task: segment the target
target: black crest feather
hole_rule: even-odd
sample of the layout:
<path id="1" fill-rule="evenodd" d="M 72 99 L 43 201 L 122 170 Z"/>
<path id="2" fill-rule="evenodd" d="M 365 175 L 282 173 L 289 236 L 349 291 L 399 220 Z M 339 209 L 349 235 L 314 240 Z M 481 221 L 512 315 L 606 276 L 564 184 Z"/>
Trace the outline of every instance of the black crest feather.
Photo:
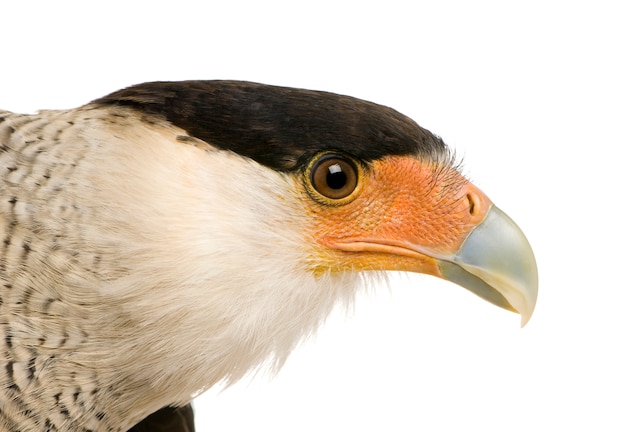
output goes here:
<path id="1" fill-rule="evenodd" d="M 292 171 L 300 168 L 316 153 L 327 150 L 338 150 L 366 162 L 388 155 L 413 155 L 433 158 L 446 153 L 446 147 L 442 140 L 393 109 L 355 98 L 324 92 L 273 86 L 241 81 L 183 81 L 179 82 L 155 82 L 140 84 L 113 93 L 93 102 L 102 105 L 118 105 L 129 106 L 146 114 L 161 117 L 186 131 L 189 135 L 202 140 L 218 148 L 235 152 L 253 159 L 262 164 L 281 171 Z"/>

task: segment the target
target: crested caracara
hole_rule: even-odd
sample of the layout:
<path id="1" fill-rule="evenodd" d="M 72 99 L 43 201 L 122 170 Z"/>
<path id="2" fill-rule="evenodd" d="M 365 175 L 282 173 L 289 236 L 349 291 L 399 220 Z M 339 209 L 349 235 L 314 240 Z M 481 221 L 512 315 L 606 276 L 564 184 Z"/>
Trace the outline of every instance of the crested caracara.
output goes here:
<path id="1" fill-rule="evenodd" d="M 524 324 L 532 314 L 537 294 L 537 271 L 531 248 L 519 228 L 478 189 L 463 177 L 442 140 L 391 108 L 336 94 L 230 81 L 151 82 L 124 89 L 75 109 L 23 115 L 0 111 L 0 277 L 2 284 L 0 299 L 0 431 L 65 431 L 193 430 L 192 419 L 187 405 L 193 396 L 217 383 L 231 383 L 261 365 L 279 368 L 299 341 L 316 330 L 337 303 L 352 301 L 364 273 L 393 270 L 425 273 L 453 281 L 494 304 L 519 313 Z"/>

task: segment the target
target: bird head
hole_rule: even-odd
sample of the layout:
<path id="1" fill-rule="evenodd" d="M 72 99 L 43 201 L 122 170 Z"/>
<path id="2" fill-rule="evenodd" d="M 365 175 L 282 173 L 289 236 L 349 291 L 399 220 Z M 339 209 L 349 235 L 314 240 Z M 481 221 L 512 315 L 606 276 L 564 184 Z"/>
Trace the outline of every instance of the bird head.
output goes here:
<path id="1" fill-rule="evenodd" d="M 296 230 L 307 237 L 306 269 L 317 276 L 347 272 L 396 270 L 429 274 L 454 282 L 496 305 L 520 314 L 524 326 L 532 314 L 537 296 L 537 271 L 532 249 L 519 227 L 481 191 L 463 176 L 443 141 L 402 114 L 384 106 L 336 94 L 231 81 L 190 81 L 182 83 L 149 83 L 125 89 L 101 99 L 98 103 L 132 107 L 146 114 L 163 118 L 210 146 L 252 161 L 260 172 L 281 179 L 278 183 L 288 183 L 287 191 L 257 199 L 289 201 L 288 211 L 298 216 Z M 277 182 L 267 181 L 268 190 Z"/>
<path id="2" fill-rule="evenodd" d="M 315 331 L 337 303 L 351 301 L 365 273 L 391 271 L 419 272 L 449 280 L 499 306 L 520 314 L 524 325 L 532 315 L 537 295 L 537 270 L 531 247 L 519 228 L 462 174 L 443 141 L 396 110 L 337 94 L 232 81 L 149 82 L 121 90 L 77 109 L 24 115 L 1 112 L 0 127 L 6 203 L 2 211 L 4 247 L 1 276 L 4 288 L 1 312 L 6 336 L 5 399 L 14 403 L 2 412 L 16 416 L 0 424 L 13 430 L 40 430 L 43 418 L 51 429 L 124 430 L 165 405 L 184 405 L 197 393 L 219 382 L 231 383 L 268 362 L 278 369 L 298 342 Z"/>

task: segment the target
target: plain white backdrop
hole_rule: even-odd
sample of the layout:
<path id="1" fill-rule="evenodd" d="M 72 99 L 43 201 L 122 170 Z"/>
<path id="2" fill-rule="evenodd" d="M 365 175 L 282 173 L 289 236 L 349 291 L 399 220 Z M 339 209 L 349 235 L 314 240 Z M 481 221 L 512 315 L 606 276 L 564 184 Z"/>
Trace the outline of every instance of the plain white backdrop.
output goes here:
<path id="1" fill-rule="evenodd" d="M 21 112 L 75 107 L 125 86 L 150 80 L 235 79 L 339 92 L 393 107 L 439 135 L 464 158 L 465 173 L 522 227 L 533 246 L 539 266 L 540 294 L 534 317 L 523 330 L 516 315 L 493 307 L 455 285 L 422 275 L 394 276 L 389 288 L 377 287 L 362 295 L 353 312 L 334 314 L 316 337 L 296 351 L 276 379 L 261 375 L 221 392 L 213 389 L 196 400 L 198 431 L 429 431 L 626 430 L 626 284 L 624 280 L 624 195 L 623 154 L 626 143 L 626 13 L 619 1 L 474 1 L 384 1 L 250 2 L 128 1 L 99 2 L 5 2 L 0 9 L 0 108 Z"/>

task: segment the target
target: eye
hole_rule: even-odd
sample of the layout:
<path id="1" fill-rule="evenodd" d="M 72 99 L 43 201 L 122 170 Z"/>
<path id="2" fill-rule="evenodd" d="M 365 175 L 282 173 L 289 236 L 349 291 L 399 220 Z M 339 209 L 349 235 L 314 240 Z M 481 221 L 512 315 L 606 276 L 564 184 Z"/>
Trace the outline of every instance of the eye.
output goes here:
<path id="1" fill-rule="evenodd" d="M 325 198 L 332 200 L 342 200 L 348 197 L 357 189 L 359 178 L 359 171 L 355 162 L 344 156 L 330 153 L 324 155 L 313 161 L 310 167 L 309 176 L 310 184 L 314 190 Z"/>

